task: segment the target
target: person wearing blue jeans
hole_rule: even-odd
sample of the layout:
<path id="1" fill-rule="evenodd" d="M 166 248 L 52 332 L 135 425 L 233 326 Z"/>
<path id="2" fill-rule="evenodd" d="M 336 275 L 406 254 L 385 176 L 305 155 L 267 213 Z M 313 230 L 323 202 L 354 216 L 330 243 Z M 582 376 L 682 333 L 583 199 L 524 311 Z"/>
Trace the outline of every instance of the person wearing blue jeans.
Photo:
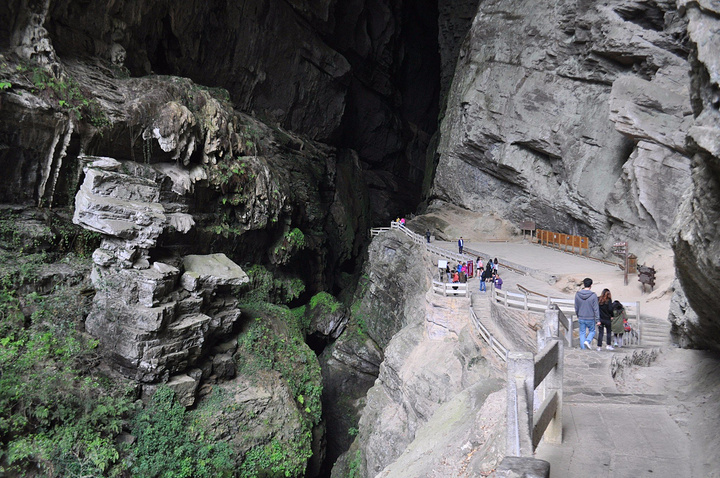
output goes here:
<path id="1" fill-rule="evenodd" d="M 583 288 L 576 293 L 574 302 L 576 315 L 577 315 L 580 328 L 580 349 L 590 349 L 592 340 L 595 335 L 595 325 L 599 320 L 600 316 L 599 311 L 599 304 L 597 295 L 590 290 L 593 282 L 590 278 L 583 279 Z"/>
<path id="2" fill-rule="evenodd" d="M 485 280 L 486 280 L 485 276 L 485 272 L 483 271 L 480 275 L 480 286 L 479 291 L 487 292 L 486 291 L 486 285 Z"/>

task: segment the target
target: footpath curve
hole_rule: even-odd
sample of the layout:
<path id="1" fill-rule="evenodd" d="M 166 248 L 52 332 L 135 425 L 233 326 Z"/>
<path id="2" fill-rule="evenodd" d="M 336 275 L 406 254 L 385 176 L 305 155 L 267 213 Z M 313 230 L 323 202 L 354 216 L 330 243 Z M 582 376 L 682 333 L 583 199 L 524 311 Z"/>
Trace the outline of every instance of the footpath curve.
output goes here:
<path id="1" fill-rule="evenodd" d="M 550 463 L 550 477 L 557 478 L 598 477 L 606 478 L 651 477 L 656 478 L 701 477 L 693 474 L 693 457 L 688 433 L 682 430 L 673 418 L 674 398 L 665 394 L 626 393 L 621 390 L 613 377 L 634 364 L 650 365 L 662 347 L 669 347 L 669 322 L 651 319 L 644 324 L 643 335 L 652 337 L 652 347 L 644 346 L 623 347 L 612 352 L 580 349 L 567 347 L 564 355 L 563 400 L 563 439 L 561 444 L 540 443 L 534 457 Z M 484 295 L 473 293 L 471 319 L 482 337 L 499 356 L 507 355 L 507 350 L 482 322 L 482 317 L 487 315 L 490 294 Z M 428 245 L 425 238 L 398 224 L 391 227 L 401 231 L 418 243 L 424 243 L 428 251 L 449 260 L 460 261 L 473 259 L 479 255 L 484 258 L 502 255 L 492 251 L 475 255 L 476 249 L 466 249 L 470 254 L 461 255 L 446 249 L 455 245 L 450 243 Z M 508 305 L 512 307 L 513 296 L 501 295 L 500 306 L 509 298 Z M 538 278 L 534 272 L 517 267 L 520 271 Z M 505 264 L 505 271 L 513 270 Z"/>

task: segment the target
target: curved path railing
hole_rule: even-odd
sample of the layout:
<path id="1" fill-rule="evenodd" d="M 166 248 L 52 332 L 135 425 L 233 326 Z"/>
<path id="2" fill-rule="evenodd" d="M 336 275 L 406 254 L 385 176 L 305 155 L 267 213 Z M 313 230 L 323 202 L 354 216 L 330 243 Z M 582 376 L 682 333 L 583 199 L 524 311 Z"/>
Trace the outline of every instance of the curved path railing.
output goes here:
<path id="1" fill-rule="evenodd" d="M 496 339 L 493 335 L 482 323 L 471 306 L 470 311 L 471 319 L 473 323 L 478 330 L 480 335 L 504 362 L 507 362 L 509 351 L 501 342 Z"/>
<path id="2" fill-rule="evenodd" d="M 494 301 L 506 307 L 541 313 L 548 309 L 552 305 L 556 305 L 563 313 L 571 323 L 573 331 L 579 327 L 575 314 L 574 303 L 574 299 L 552 297 L 537 293 L 533 293 L 526 288 L 519 285 L 517 286 L 526 293 L 521 294 L 493 288 L 491 297 Z M 625 308 L 629 323 L 636 333 L 630 333 L 622 340 L 629 345 L 640 345 L 642 337 L 642 322 L 640 312 L 640 302 L 620 302 Z"/>
<path id="3" fill-rule="evenodd" d="M 574 299 L 552 297 L 532 291 L 518 284 L 518 288 L 524 293 L 520 294 L 502 290 L 498 290 L 492 287 L 492 300 L 507 307 L 533 312 L 541 313 L 553 304 L 557 305 L 570 322 L 573 330 L 579 327 L 575 317 L 574 304 Z M 459 254 L 427 242 L 426 238 L 412 231 L 401 223 L 392 221 L 390 228 L 371 228 L 371 236 L 374 237 L 383 232 L 393 229 L 403 232 L 407 236 L 415 243 L 424 245 L 428 252 L 443 258 L 455 261 L 463 261 L 484 255 L 468 248 L 463 248 L 469 254 Z M 629 323 L 634 331 L 625 335 L 624 342 L 630 345 L 640 345 L 642 338 L 642 323 L 639 302 L 621 302 L 625 308 Z M 433 292 L 446 296 L 469 297 L 467 285 L 443 283 L 433 280 Z M 499 263 L 502 267 L 526 276 L 526 272 L 503 263 Z M 567 344 L 572 346 L 571 342 Z"/>
<path id="4" fill-rule="evenodd" d="M 542 333 L 538 337 L 538 347 L 542 349 L 538 353 L 511 351 L 500 342 L 481 321 L 471 304 L 470 317 L 479 334 L 495 353 L 507 364 L 507 413 L 506 456 L 497 469 L 512 471 L 527 470 L 529 466 L 537 468 L 538 476 L 548 477 L 550 472 L 548 463 L 533 458 L 535 449 L 543 438 L 552 443 L 562 443 L 563 373 L 564 346 L 573 346 L 573 331 L 578 327 L 573 299 L 557 298 L 534 292 L 518 284 L 521 294 L 491 287 L 491 292 L 484 301 L 490 300 L 507 308 L 513 308 L 531 312 L 545 313 L 545 321 Z M 456 261 L 470 260 L 483 254 L 464 248 L 470 255 L 454 253 L 427 242 L 426 238 L 411 231 L 403 225 L 393 222 L 390 228 L 377 228 L 370 231 L 373 237 L 388 229 L 396 229 L 404 233 L 416 243 L 424 245 L 427 251 L 444 258 Z M 468 283 L 446 283 L 432 280 L 433 292 L 448 296 L 468 296 Z M 629 343 L 640 343 L 641 333 L 640 302 L 622 302 L 626 309 L 629 321 L 637 323 L 637 335 L 629 334 Z M 543 403 L 535 404 L 535 397 L 539 391 Z M 525 272 L 506 265 L 502 266 L 524 275 Z"/>

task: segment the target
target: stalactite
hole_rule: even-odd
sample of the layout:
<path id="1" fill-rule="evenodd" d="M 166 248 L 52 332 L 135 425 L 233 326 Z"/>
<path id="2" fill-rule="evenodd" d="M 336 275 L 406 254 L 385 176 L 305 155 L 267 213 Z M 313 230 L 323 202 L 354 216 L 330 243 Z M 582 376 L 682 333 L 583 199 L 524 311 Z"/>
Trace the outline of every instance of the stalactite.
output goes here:
<path id="1" fill-rule="evenodd" d="M 59 131 L 60 125 L 55 128 L 55 133 L 44 163 L 41 168 L 37 194 L 38 207 L 42 207 L 45 199 L 45 192 L 48 180 L 49 180 L 55 156 L 55 151 L 61 135 L 63 131 Z"/>
<path id="2" fill-rule="evenodd" d="M 64 137 L 61 150 L 57 156 L 57 160 L 55 162 L 54 171 L 51 184 L 49 186 L 48 202 L 47 200 L 48 207 L 52 207 L 57 181 L 63 164 L 64 159 L 67 154 L 67 149 L 74 131 L 74 124 L 72 121 L 68 121 L 68 127 Z"/>

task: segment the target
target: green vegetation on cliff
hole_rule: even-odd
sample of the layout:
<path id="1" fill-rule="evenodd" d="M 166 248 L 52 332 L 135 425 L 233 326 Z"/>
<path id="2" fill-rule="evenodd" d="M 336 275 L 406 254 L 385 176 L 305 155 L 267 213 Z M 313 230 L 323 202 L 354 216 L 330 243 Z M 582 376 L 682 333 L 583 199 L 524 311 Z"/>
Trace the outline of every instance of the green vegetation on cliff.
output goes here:
<path id="1" fill-rule="evenodd" d="M 297 477 L 304 476 L 307 461 L 312 455 L 312 429 L 321 421 L 322 407 L 321 403 L 322 381 L 320 367 L 314 353 L 304 342 L 303 326 L 287 307 L 264 302 L 243 305 L 243 312 L 253 317 L 246 330 L 239 338 L 239 348 L 236 356 L 239 373 L 252 377 L 260 370 L 271 370 L 279 373 L 285 381 L 302 417 L 302 430 L 291 437 L 281 433 L 267 443 L 252 448 L 245 456 L 240 468 L 240 477 L 274 476 Z"/>
<path id="2" fill-rule="evenodd" d="M 116 441 L 125 419 L 133 410 L 132 400 L 117 386 L 92 372 L 92 365 L 97 359 L 95 352 L 96 342 L 87 339 L 76 330 L 76 320 L 81 317 L 84 304 L 75 291 L 43 297 L 33 294 L 20 301 L 13 292 L 3 288 L 0 292 L 0 411 L 0 464 L 0 470 L 21 475 L 28 470 L 38 468 L 46 477 L 96 476 L 115 476 L 122 472 L 121 451 Z M 23 307 L 34 310 L 28 324 L 22 311 Z"/>
<path id="3" fill-rule="evenodd" d="M 185 407 L 176 400 L 174 392 L 169 387 L 160 387 L 154 394 L 148 407 L 136 416 L 133 421 L 133 434 L 138 438 L 132 449 L 131 470 L 134 476 L 166 478 L 220 478 L 233 476 L 234 462 L 230 446 L 224 442 L 214 442 L 206 438 L 204 422 L 200 414 L 186 411 Z"/>

